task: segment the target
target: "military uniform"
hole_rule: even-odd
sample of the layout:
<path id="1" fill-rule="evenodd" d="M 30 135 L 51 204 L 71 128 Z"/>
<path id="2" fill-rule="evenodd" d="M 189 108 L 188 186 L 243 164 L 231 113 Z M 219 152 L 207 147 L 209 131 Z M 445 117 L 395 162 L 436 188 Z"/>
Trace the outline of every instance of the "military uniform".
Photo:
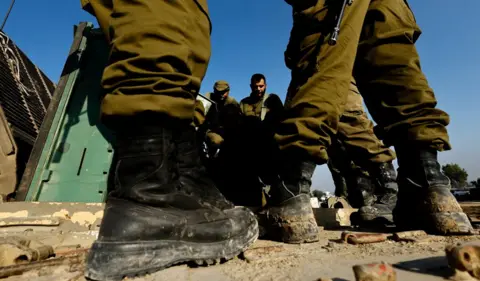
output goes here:
<path id="1" fill-rule="evenodd" d="M 206 0 L 190 1 L 186 3 L 175 1 L 144 1 L 140 3 L 128 1 L 97 0 L 81 0 L 82 7 L 96 16 L 100 26 L 109 41 L 115 40 L 110 61 L 106 67 L 101 84 L 107 93 L 102 102 L 101 107 L 103 117 L 116 116 L 130 116 L 147 111 L 157 112 L 162 115 L 181 120 L 193 118 L 196 97 L 202 80 L 205 74 L 210 57 L 210 39 L 211 25 Z M 130 42 L 142 42 L 142 44 L 134 44 Z M 162 46 L 159 50 L 158 46 L 160 41 Z M 156 24 L 147 25 L 148 21 Z M 159 33 L 163 38 L 158 38 Z"/>
<path id="2" fill-rule="evenodd" d="M 279 97 L 274 94 L 266 94 L 260 98 L 254 98 L 253 94 L 241 100 L 240 104 L 241 116 L 237 121 L 234 130 L 228 130 L 234 134 L 225 143 L 225 145 L 220 153 L 214 177 L 218 179 L 220 189 L 226 197 L 237 205 L 256 207 L 266 204 L 266 196 L 262 191 L 266 185 L 262 182 L 263 175 L 267 173 L 272 156 L 270 153 L 271 144 L 275 128 L 275 124 L 278 124 L 283 105 Z"/>
<path id="3" fill-rule="evenodd" d="M 291 69 L 292 80 L 289 86 L 284 120 L 279 126 L 275 137 L 283 154 L 279 172 L 280 182 L 272 190 L 278 192 L 273 196 L 276 208 L 269 212 L 279 216 L 288 207 L 290 223 L 295 221 L 297 229 L 289 231 L 299 234 L 293 238 L 291 233 L 283 232 L 283 240 L 312 241 L 315 236 L 314 215 L 306 209 L 311 180 L 316 164 L 324 164 L 329 160 L 327 151 L 332 139 L 338 132 L 340 117 L 343 113 L 352 74 L 384 141 L 387 146 L 393 145 L 397 153 L 400 171 L 398 176 L 399 192 L 394 214 L 395 224 L 401 229 L 422 229 L 438 234 L 472 233 L 473 229 L 467 217 L 449 190 L 451 182 L 442 174 L 436 152 L 451 149 L 446 127 L 449 123 L 449 115 L 436 107 L 437 101 L 420 67 L 420 59 L 414 45 L 421 33 L 414 16 L 405 0 L 356 0 L 346 8 L 342 18 L 339 39 L 334 47 L 328 43 L 334 29 L 335 19 L 342 9 L 343 1 L 306 1 L 286 0 L 293 8 L 293 25 L 285 56 L 286 66 Z M 297 218 L 292 218 L 294 212 Z M 283 230 L 277 227 L 279 233 Z"/>
<path id="4" fill-rule="evenodd" d="M 221 194 L 207 173 L 199 154 L 199 145 L 195 128 L 192 124 L 196 113 L 201 105 L 195 101 L 210 58 L 210 38 L 211 26 L 206 0 L 182 1 L 168 1 L 146 0 L 139 1 L 81 0 L 83 8 L 96 16 L 111 48 L 109 61 L 105 68 L 101 83 L 106 93 L 101 105 L 102 121 L 116 133 L 115 155 L 117 160 L 112 165 L 115 181 L 111 181 L 105 209 L 97 240 L 93 244 L 86 261 L 86 278 L 94 280 L 117 280 L 156 271 L 180 262 L 194 261 L 200 264 L 210 264 L 216 260 L 233 258 L 252 244 L 258 236 L 258 224 L 252 212 L 245 208 L 237 208 Z"/>
<path id="5" fill-rule="evenodd" d="M 255 117 L 263 121 L 264 121 L 268 114 L 274 115 L 278 115 L 278 111 L 279 112 L 283 110 L 283 105 L 278 95 L 274 94 L 268 94 L 266 93 L 260 98 L 252 94 L 245 98 L 240 101 L 240 107 L 244 116 L 251 117 Z"/>
<path id="6" fill-rule="evenodd" d="M 193 126 L 198 128 L 200 126 L 205 122 L 205 107 L 203 103 L 200 99 L 197 98 L 196 102 L 195 100 L 195 108 Z"/>
<path id="7" fill-rule="evenodd" d="M 396 157 L 395 153 L 381 142 L 375 134 L 373 130 L 374 126 L 372 121 L 368 117 L 363 107 L 363 100 L 354 81 L 351 81 L 343 112 L 339 120 L 336 137 L 345 145 L 347 152 L 356 165 L 363 167 L 366 169 L 374 163 L 380 164 L 381 163 L 392 162 Z"/>
<path id="8" fill-rule="evenodd" d="M 337 134 L 328 150 L 329 159 L 328 163 L 335 185 L 335 196 L 345 197 L 354 208 L 361 208 L 362 220 L 357 223 L 365 223 L 367 216 L 363 214 L 373 208 L 382 209 L 381 213 L 377 212 L 369 217 L 372 221 L 380 216 L 385 220 L 392 223 L 392 210 L 395 205 L 398 189 L 396 181 L 396 173 L 391 162 L 395 159 L 395 153 L 381 142 L 374 133 L 373 122 L 369 119 L 363 107 L 363 99 L 359 92 L 354 79 L 352 77 L 343 113 L 340 117 Z"/>
<path id="9" fill-rule="evenodd" d="M 235 120 L 239 116 L 240 112 L 239 104 L 234 98 L 229 95 L 223 101 L 217 98 L 214 93 L 208 93 L 204 96 L 208 99 L 216 103 L 214 104 L 208 101 L 207 110 L 205 114 L 205 122 L 203 126 L 205 131 L 206 138 L 209 145 L 219 146 L 224 142 L 225 126 L 230 127 L 234 126 Z M 229 91 L 230 87 L 227 81 L 216 81 L 214 87 L 214 91 L 221 92 Z M 197 99 L 202 97 L 198 96 Z"/>
<path id="10" fill-rule="evenodd" d="M 292 84 L 290 90 L 291 101 L 287 106 L 287 110 L 298 112 L 298 117 L 287 118 L 277 136 L 278 141 L 282 148 L 297 147 L 307 152 L 320 165 L 328 160 L 326 149 L 330 142 L 330 136 L 335 135 L 338 127 L 339 117 L 343 112 L 352 72 L 364 97 L 370 113 L 379 126 L 387 132 L 385 140 L 387 145 L 419 143 L 437 150 L 449 150 L 450 145 L 446 127 L 449 122 L 449 116 L 443 111 L 435 107 L 437 103 L 433 92 L 420 68 L 419 58 L 414 44 L 421 32 L 410 9 L 404 0 L 370 1 L 356 1 L 346 8 L 342 23 L 347 28 L 341 29 L 341 35 L 336 46 L 329 46 L 327 42 L 330 29 L 323 31 L 319 26 L 329 27 L 327 14 L 332 15 L 338 7 L 333 5 L 328 7 L 325 1 L 314 1 L 306 5 L 301 1 L 288 0 L 293 8 L 293 26 L 286 54 L 286 64 L 292 71 Z M 384 20 L 379 22 L 377 15 L 381 15 Z"/>

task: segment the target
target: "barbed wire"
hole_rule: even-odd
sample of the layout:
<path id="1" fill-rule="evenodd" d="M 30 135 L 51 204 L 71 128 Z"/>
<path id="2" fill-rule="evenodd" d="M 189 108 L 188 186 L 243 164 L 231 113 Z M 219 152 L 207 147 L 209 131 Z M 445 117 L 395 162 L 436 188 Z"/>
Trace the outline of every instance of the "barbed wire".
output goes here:
<path id="1" fill-rule="evenodd" d="M 24 84 L 21 80 L 20 66 L 20 62 L 14 51 L 9 47 L 10 38 L 4 33 L 0 30 L 0 49 L 3 53 L 5 57 L 10 68 L 11 73 L 17 83 L 20 90 L 21 91 L 28 96 L 30 96 L 30 93 L 34 93 L 35 91 Z"/>
<path id="2" fill-rule="evenodd" d="M 38 133 L 39 129 L 35 122 L 35 118 L 34 118 L 30 109 L 28 103 L 23 95 L 30 96 L 30 93 L 34 93 L 34 91 L 23 84 L 21 80 L 20 71 L 20 63 L 18 58 L 13 50 L 9 46 L 10 38 L 4 33 L 0 30 L 0 50 L 3 54 L 9 66 L 12 75 L 20 91 L 22 96 L 22 100 L 27 111 L 35 131 Z"/>

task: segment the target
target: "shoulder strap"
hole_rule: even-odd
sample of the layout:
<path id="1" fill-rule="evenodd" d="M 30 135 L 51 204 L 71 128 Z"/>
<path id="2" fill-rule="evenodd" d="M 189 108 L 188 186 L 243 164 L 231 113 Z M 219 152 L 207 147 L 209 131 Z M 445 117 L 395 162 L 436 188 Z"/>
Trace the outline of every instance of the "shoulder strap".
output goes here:
<path id="1" fill-rule="evenodd" d="M 261 113 L 261 121 L 263 121 L 266 115 L 268 109 L 265 105 L 265 103 L 269 96 L 270 95 L 266 93 L 263 98 L 262 102 Z"/>
<path id="2" fill-rule="evenodd" d="M 245 114 L 245 109 L 246 111 L 245 104 L 246 106 L 245 102 L 245 99 L 242 99 L 240 102 L 240 107 L 242 114 Z"/>
<path id="3" fill-rule="evenodd" d="M 197 99 L 201 101 L 203 103 L 205 110 L 205 116 L 206 116 L 212 104 L 209 100 L 205 99 L 203 96 L 199 95 L 197 95 Z M 206 95 L 205 93 L 205 97 L 209 99 L 211 98 L 211 93 L 207 93 Z"/>

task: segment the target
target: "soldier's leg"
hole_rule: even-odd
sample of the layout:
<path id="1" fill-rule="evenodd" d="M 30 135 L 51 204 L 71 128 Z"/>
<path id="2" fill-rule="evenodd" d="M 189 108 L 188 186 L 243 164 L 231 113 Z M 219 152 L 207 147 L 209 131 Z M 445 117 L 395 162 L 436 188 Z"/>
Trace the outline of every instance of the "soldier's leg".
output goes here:
<path id="1" fill-rule="evenodd" d="M 347 178 L 348 174 L 351 170 L 352 163 L 351 159 L 348 155 L 343 144 L 337 138 L 333 138 L 332 143 L 328 150 L 328 154 L 329 158 L 327 164 L 327 165 L 332 176 L 332 179 L 334 183 L 335 189 L 334 193 L 336 197 L 342 197 L 346 199 L 348 198 L 348 185 Z"/>
<path id="2" fill-rule="evenodd" d="M 336 134 L 338 120 L 342 110 L 352 71 L 362 24 L 369 4 L 369 0 L 358 0 L 346 9 L 342 23 L 342 33 L 336 46 L 328 46 L 328 38 L 334 27 L 332 23 L 339 12 L 342 1 L 298 1 L 286 1 L 291 4 L 293 9 L 293 26 L 286 54 L 286 64 L 292 71 L 292 80 L 287 97 L 285 108 L 285 118 L 279 126 L 275 137 L 281 150 L 281 158 L 279 171 L 281 182 L 271 187 L 270 213 L 275 227 L 270 232 L 278 235 L 277 239 L 291 243 L 313 242 L 318 240 L 318 228 L 311 208 L 309 195 L 312 175 L 317 164 L 325 164 L 328 158 L 327 149 L 331 142 L 330 137 Z"/>
<path id="3" fill-rule="evenodd" d="M 205 108 L 202 102 L 198 100 L 195 101 L 194 118 L 193 125 L 198 128 L 199 127 L 205 122 Z"/>
<path id="4" fill-rule="evenodd" d="M 86 274 L 89 279 L 100 280 L 115 280 L 159 270 L 176 263 L 186 261 L 211 262 L 221 258 L 230 258 L 238 254 L 254 241 L 258 234 L 258 225 L 252 213 L 242 208 L 237 209 L 223 197 L 206 175 L 204 167 L 200 163 L 194 128 L 191 124 L 193 120 L 195 99 L 210 56 L 209 34 L 210 24 L 205 1 L 162 1 L 152 0 L 136 1 L 118 0 L 112 1 L 90 0 L 90 12 L 101 11 L 96 15 L 103 30 L 109 32 L 111 51 L 109 63 L 105 69 L 102 83 L 107 93 L 102 105 L 103 120 L 115 131 L 117 138 L 115 151 L 118 159 L 115 169 L 114 191 L 109 194 L 97 241 L 93 244 L 87 260 Z"/>
<path id="5" fill-rule="evenodd" d="M 344 144 L 347 151 L 357 165 L 368 170 L 370 165 L 374 163 L 381 163 L 392 162 L 395 158 L 395 153 L 381 142 L 375 134 L 373 130 L 374 126 L 372 121 L 368 119 L 366 112 L 364 110 L 362 97 L 359 92 L 354 79 L 350 83 L 350 87 L 347 96 L 343 114 L 340 118 L 338 129 L 338 137 Z"/>
<path id="6" fill-rule="evenodd" d="M 373 130 L 373 122 L 368 118 L 363 106 L 363 100 L 359 92 L 354 79 L 352 79 L 343 114 L 340 118 L 337 135 L 356 166 L 354 170 L 346 176 L 355 178 L 349 181 L 350 185 L 349 200 L 354 207 L 360 208 L 359 213 L 360 223 L 369 223 L 375 221 L 393 223 L 392 211 L 396 203 L 398 188 L 396 181 L 396 174 L 392 162 L 395 157 L 395 153 L 387 147 L 378 139 Z"/>
<path id="7" fill-rule="evenodd" d="M 440 234 L 469 233 L 473 230 L 470 222 L 449 190 L 450 183 L 447 177 L 442 174 L 437 158 L 437 151 L 449 150 L 450 146 L 446 127 L 449 122 L 449 116 L 441 110 L 436 108 L 437 101 L 420 67 L 420 60 L 414 44 L 421 32 L 410 9 L 405 0 L 384 0 L 380 1 L 372 1 L 366 16 L 358 51 L 354 74 L 361 92 L 372 116 L 384 133 L 386 144 L 395 146 L 399 162 L 398 182 L 400 187 L 397 206 L 394 212 L 395 223 L 401 228 L 418 228 Z"/>

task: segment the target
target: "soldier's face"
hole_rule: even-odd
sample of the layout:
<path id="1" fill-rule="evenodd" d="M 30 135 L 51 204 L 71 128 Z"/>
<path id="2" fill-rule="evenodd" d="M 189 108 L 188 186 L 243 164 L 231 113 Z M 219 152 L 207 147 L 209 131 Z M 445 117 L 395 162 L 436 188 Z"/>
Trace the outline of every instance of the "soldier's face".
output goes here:
<path id="1" fill-rule="evenodd" d="M 251 87 L 252 92 L 255 93 L 258 97 L 263 96 L 266 90 L 266 84 L 264 80 L 265 79 L 261 79 L 260 81 L 250 85 Z"/>
<path id="2" fill-rule="evenodd" d="M 224 100 L 228 97 L 229 93 L 229 91 L 224 91 L 222 92 L 214 92 L 214 95 L 216 99 L 220 100 Z"/>

